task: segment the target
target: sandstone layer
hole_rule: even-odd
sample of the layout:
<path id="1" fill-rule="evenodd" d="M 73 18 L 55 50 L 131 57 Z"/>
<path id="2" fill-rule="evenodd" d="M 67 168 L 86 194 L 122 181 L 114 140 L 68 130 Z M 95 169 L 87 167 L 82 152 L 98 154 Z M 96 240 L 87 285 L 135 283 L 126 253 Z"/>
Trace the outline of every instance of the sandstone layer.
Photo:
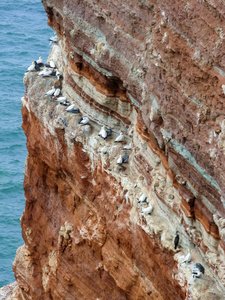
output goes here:
<path id="1" fill-rule="evenodd" d="M 225 7 L 222 0 L 188 1 L 156 1 L 50 0 L 43 0 L 49 24 L 57 33 L 59 41 L 52 46 L 49 58 L 55 62 L 63 78 L 43 78 L 35 72 L 26 73 L 24 79 L 26 93 L 22 101 L 23 128 L 27 138 L 28 157 L 26 163 L 24 184 L 26 207 L 21 220 L 24 245 L 18 249 L 13 267 L 17 282 L 17 299 L 213 299 L 225 299 L 225 182 L 224 178 L 225 130 L 225 108 L 223 104 L 225 97 Z M 62 88 L 62 94 L 80 110 L 81 114 L 66 113 L 66 107 L 44 95 L 56 83 Z M 206 273 L 193 280 L 192 271 L 195 263 L 202 263 Z M 104 141 L 98 134 L 103 124 L 112 130 L 112 135 Z M 118 157 L 126 152 L 129 156 L 129 162 L 121 166 L 116 164 Z M 143 192 L 148 198 L 149 204 L 138 204 L 138 199 Z M 150 204 L 154 207 L 151 215 L 142 215 L 142 210 Z M 81 116 L 89 116 L 89 124 L 82 126 L 78 123 Z M 187 264 L 182 262 L 190 248 L 193 260 Z M 121 131 L 126 138 L 121 144 L 113 142 Z M 180 238 L 177 249 L 174 249 L 174 238 L 178 234 Z M 131 143 L 131 150 L 124 151 L 122 147 Z M 106 153 L 101 153 L 102 147 L 106 147 Z"/>

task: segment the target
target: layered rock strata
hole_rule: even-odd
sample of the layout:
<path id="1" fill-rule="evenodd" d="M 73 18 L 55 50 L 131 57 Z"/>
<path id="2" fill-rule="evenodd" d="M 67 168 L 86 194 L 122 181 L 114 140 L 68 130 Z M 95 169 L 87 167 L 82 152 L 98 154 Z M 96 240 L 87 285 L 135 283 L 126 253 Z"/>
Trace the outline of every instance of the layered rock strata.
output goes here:
<path id="1" fill-rule="evenodd" d="M 49 56 L 56 64 L 63 78 L 43 78 L 35 72 L 25 74 L 26 95 L 22 100 L 23 128 L 27 137 L 28 156 L 26 164 L 24 186 L 26 201 L 26 207 L 21 220 L 23 236 L 25 243 L 18 251 L 13 265 L 17 282 L 17 299 L 211 299 L 212 294 L 217 299 L 224 299 L 225 292 L 225 204 L 224 157 L 225 143 L 224 100 L 225 90 L 224 19 L 225 7 L 220 0 L 191 1 L 133 1 L 69 0 L 65 1 L 43 0 L 49 24 L 58 34 L 60 40 L 53 45 Z M 80 115 L 66 112 L 66 107 L 44 95 L 56 83 L 62 88 L 62 94 L 81 111 Z M 193 281 L 192 272 L 195 263 L 202 263 L 206 272 Z M 112 130 L 112 135 L 104 141 L 98 134 L 103 124 Z M 117 158 L 125 153 L 130 156 L 127 164 L 117 165 Z M 190 248 L 193 258 L 190 263 L 181 263 Z M 148 198 L 148 204 L 138 204 L 138 199 L 143 192 Z M 82 115 L 90 118 L 89 124 L 83 126 L 78 123 Z M 151 215 L 142 215 L 142 210 L 150 205 L 154 206 Z M 114 140 L 121 131 L 125 137 L 125 141 L 117 144 Z M 174 247 L 174 238 L 178 234 L 180 239 L 176 251 Z M 131 144 L 131 150 L 122 150 L 126 144 Z"/>

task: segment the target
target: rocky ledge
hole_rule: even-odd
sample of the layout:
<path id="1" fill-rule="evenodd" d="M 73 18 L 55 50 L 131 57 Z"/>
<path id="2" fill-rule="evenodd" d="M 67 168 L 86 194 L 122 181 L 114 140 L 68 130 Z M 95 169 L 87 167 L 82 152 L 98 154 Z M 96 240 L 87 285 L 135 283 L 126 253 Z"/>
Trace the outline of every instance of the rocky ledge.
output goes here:
<path id="1" fill-rule="evenodd" d="M 61 76 L 42 77 L 36 72 L 26 72 L 24 79 L 26 93 L 22 101 L 23 128 L 27 137 L 27 148 L 29 153 L 26 163 L 24 184 L 26 207 L 21 220 L 24 245 L 18 249 L 13 267 L 18 285 L 13 285 L 14 299 L 210 299 L 224 299 L 225 289 L 225 182 L 224 178 L 225 130 L 225 53 L 224 37 L 225 27 L 224 15 L 225 9 L 222 0 L 188 1 L 135 1 L 69 0 L 65 1 L 43 0 L 49 24 L 57 33 L 59 39 L 52 47 L 48 58 L 55 63 Z M 59 86 L 62 94 L 80 113 L 66 112 L 67 106 L 44 94 L 53 86 Z M 194 279 L 192 273 L 196 263 L 201 263 L 205 273 Z M 112 133 L 105 139 L 98 135 L 103 125 Z M 89 118 L 87 124 L 78 124 L 83 115 Z M 191 255 L 190 262 L 183 262 L 189 248 Z M 116 143 L 115 139 L 121 132 L 124 141 Z M 126 155 L 126 162 L 118 163 L 118 159 Z M 177 235 L 180 239 L 175 250 L 174 240 Z M 141 196 L 146 202 L 138 202 Z M 152 211 L 144 214 L 146 208 Z"/>

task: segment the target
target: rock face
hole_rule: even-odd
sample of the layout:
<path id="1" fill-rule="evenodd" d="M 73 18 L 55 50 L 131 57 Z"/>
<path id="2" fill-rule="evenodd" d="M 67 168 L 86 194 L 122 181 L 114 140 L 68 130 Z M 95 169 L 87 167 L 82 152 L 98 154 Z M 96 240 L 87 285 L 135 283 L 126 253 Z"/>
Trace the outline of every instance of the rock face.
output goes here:
<path id="1" fill-rule="evenodd" d="M 21 220 L 23 237 L 26 244 L 18 249 L 13 267 L 17 282 L 16 299 L 210 299 L 213 292 L 215 299 L 224 299 L 225 287 L 225 163 L 225 103 L 225 7 L 222 0 L 188 1 L 163 1 L 43 0 L 48 17 L 48 24 L 58 33 L 59 41 L 52 46 L 49 58 L 55 62 L 62 76 L 58 78 L 37 76 L 37 72 L 25 73 L 26 94 L 22 101 L 23 128 L 27 137 L 27 146 L 29 153 L 26 164 L 24 184 L 26 207 Z M 66 113 L 66 107 L 45 94 L 54 85 L 61 86 L 63 95 L 80 110 L 82 114 Z M 191 273 L 195 263 L 202 263 L 206 272 L 194 280 Z M 103 124 L 113 133 L 105 140 L 98 135 Z M 127 163 L 117 164 L 118 157 L 126 154 L 130 157 Z M 189 247 L 192 257 L 191 263 L 182 263 Z M 78 124 L 82 115 L 90 118 L 87 125 Z M 151 215 L 140 213 L 150 204 L 153 208 Z M 137 203 L 142 193 L 148 197 L 148 203 Z M 118 143 L 113 142 L 121 131 L 125 140 Z M 178 248 L 174 249 L 174 237 L 179 234 Z M 131 144 L 131 150 L 123 150 L 124 145 Z"/>

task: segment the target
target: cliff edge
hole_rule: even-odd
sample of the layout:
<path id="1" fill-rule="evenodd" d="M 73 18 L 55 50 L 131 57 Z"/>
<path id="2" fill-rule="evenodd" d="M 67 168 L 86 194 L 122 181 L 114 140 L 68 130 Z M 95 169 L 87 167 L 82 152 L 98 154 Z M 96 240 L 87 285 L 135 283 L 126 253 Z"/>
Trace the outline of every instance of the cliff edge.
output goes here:
<path id="1" fill-rule="evenodd" d="M 24 245 L 18 249 L 13 266 L 17 283 L 10 287 L 4 299 L 121 299 L 225 299 L 225 163 L 225 106 L 225 7 L 222 0 L 189 1 L 101 0 L 43 0 L 49 23 L 60 39 L 50 49 L 49 60 L 54 61 L 61 76 L 42 77 L 36 72 L 27 72 L 24 77 L 26 89 L 25 96 L 22 100 L 23 129 L 26 135 L 28 154 L 25 170 L 24 186 L 26 205 L 21 221 Z M 61 94 L 81 113 L 68 113 L 66 104 L 44 94 L 53 86 L 61 88 Z M 200 263 L 206 271 L 197 278 L 193 278 L 192 272 L 196 263 Z M 106 126 L 108 136 L 105 140 L 99 134 L 102 126 Z M 191 255 L 191 262 L 183 262 L 189 248 Z M 79 123 L 82 116 L 89 117 L 85 125 Z M 119 134 L 124 135 L 121 142 L 114 142 Z M 175 250 L 174 242 L 176 235 L 180 238 Z M 137 202 L 141 195 L 145 202 Z M 152 213 L 144 213 L 147 207 Z"/>

